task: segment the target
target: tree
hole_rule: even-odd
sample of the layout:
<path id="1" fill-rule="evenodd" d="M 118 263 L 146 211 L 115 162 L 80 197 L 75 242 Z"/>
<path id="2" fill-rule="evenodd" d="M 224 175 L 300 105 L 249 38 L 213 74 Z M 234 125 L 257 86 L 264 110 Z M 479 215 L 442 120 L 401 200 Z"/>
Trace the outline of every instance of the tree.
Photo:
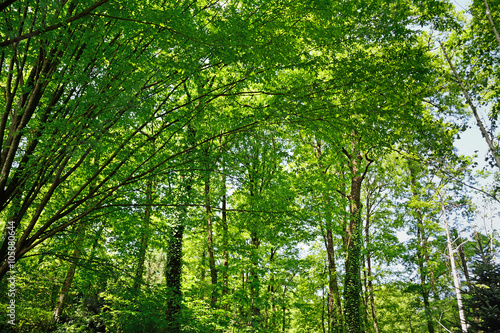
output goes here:
<path id="1" fill-rule="evenodd" d="M 498 57 L 500 46 L 497 29 L 498 13 L 489 11 L 490 5 L 494 8 L 498 6 L 498 1 L 477 0 L 472 2 L 469 9 L 472 19 L 468 21 L 466 27 L 452 34 L 445 44 L 440 44 L 442 52 L 451 72 L 447 75 L 449 82 L 454 81 L 455 84 L 449 84 L 448 92 L 454 95 L 456 88 L 462 94 L 488 147 L 490 164 L 500 169 L 500 156 L 498 150 L 498 139 L 497 126 L 500 96 L 497 91 L 499 74 Z M 488 112 L 484 120 L 482 115 L 484 111 Z M 454 54 L 449 54 L 451 49 L 457 50 Z"/>
<path id="2" fill-rule="evenodd" d="M 468 313 L 468 322 L 471 332 L 500 332 L 500 319 L 498 315 L 500 307 L 500 265 L 494 262 L 493 258 L 487 256 L 486 258 L 482 258 L 477 261 L 474 266 L 472 280 L 464 300 L 464 304 Z"/>

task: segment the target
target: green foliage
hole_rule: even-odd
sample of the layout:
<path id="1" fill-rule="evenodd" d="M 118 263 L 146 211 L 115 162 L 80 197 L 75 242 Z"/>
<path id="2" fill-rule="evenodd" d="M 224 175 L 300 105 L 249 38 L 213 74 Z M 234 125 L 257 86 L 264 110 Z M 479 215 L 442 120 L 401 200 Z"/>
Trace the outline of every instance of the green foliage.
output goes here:
<path id="1" fill-rule="evenodd" d="M 0 248 L 0 308 L 4 310 L 10 300 L 5 291 L 10 235 L 16 238 L 18 326 L 5 326 L 6 317 L 0 313 L 4 332 L 309 332 L 374 331 L 378 320 L 380 332 L 425 332 L 427 316 L 422 291 L 427 289 L 430 313 L 452 329 L 456 324 L 448 268 L 441 254 L 445 248 L 435 191 L 457 178 L 449 203 L 469 212 L 460 186 L 469 162 L 455 157 L 451 147 L 460 127 L 449 123 L 447 115 L 461 106 L 425 29 L 458 29 L 448 1 L 372 0 L 357 2 L 321 1 L 86 1 L 7 1 L 0 4 L 0 84 L 2 92 L 0 119 L 0 227 L 4 231 Z M 487 37 L 480 37 L 487 27 L 474 17 L 462 37 L 452 36 L 449 42 L 472 47 L 461 51 L 460 71 L 470 78 L 474 97 L 497 103 L 496 85 L 497 65 Z M 479 72 L 472 71 L 476 58 L 486 65 Z M 56 323 L 54 309 L 63 310 Z M 439 89 L 445 84 L 451 89 L 448 94 Z M 473 2 L 472 11 L 479 11 L 479 2 Z M 396 273 L 403 266 L 406 274 Z"/>
<path id="2" fill-rule="evenodd" d="M 475 263 L 473 271 L 473 277 L 466 293 L 466 297 L 464 300 L 464 306 L 468 314 L 468 322 L 471 332 L 500 332 L 500 320 L 499 316 L 500 304 L 500 265 L 493 260 L 490 256 L 480 260 Z"/>

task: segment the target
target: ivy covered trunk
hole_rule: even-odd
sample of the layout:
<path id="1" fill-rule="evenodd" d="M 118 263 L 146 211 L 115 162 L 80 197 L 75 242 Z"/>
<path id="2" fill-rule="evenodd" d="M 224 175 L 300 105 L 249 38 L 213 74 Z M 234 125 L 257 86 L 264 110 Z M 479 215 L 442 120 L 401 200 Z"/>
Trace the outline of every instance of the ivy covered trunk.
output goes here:
<path id="1" fill-rule="evenodd" d="M 181 184 L 179 187 L 179 201 L 180 205 L 176 224 L 171 227 L 169 235 L 169 239 L 166 252 L 167 256 L 167 260 L 165 268 L 165 276 L 167 292 L 166 320 L 169 333 L 174 333 L 181 332 L 182 326 L 181 316 L 182 296 L 182 263 L 183 241 L 184 232 L 189 218 L 187 206 L 190 202 L 194 176 L 194 166 L 192 160 L 187 160 L 187 165 L 190 167 L 185 175 L 181 175 Z M 187 134 L 187 146 L 192 148 L 195 144 L 196 138 L 196 130 L 188 125 Z"/>
<path id="2" fill-rule="evenodd" d="M 171 235 L 167 250 L 167 262 L 165 270 L 165 274 L 167 291 L 167 300 L 166 319 L 168 324 L 169 332 L 176 333 L 181 331 L 180 313 L 182 301 L 181 281 L 182 279 L 182 248 L 184 228 L 182 221 L 172 228 Z"/>
<path id="3" fill-rule="evenodd" d="M 362 229 L 361 218 L 361 185 L 363 178 L 360 176 L 354 176 L 351 181 L 350 208 L 351 217 L 347 229 L 347 242 L 345 270 L 344 299 L 345 299 L 344 316 L 346 332 L 351 333 L 362 333 L 361 316 L 361 277 L 360 273 L 361 263 L 361 233 Z"/>
<path id="4" fill-rule="evenodd" d="M 361 277 L 361 262 L 362 235 L 363 225 L 361 211 L 362 213 L 361 195 L 362 183 L 372 161 L 365 154 L 366 164 L 362 169 L 363 156 L 357 147 L 358 139 L 355 130 L 352 134 L 353 139 L 351 155 L 346 149 L 343 149 L 344 154 L 349 160 L 349 166 L 351 177 L 350 192 L 348 197 L 349 201 L 350 218 L 345 230 L 344 243 L 346 256 L 345 267 L 344 298 L 344 312 L 345 332 L 350 333 L 359 333 L 363 332 L 362 324 L 361 305 L 362 288 Z"/>

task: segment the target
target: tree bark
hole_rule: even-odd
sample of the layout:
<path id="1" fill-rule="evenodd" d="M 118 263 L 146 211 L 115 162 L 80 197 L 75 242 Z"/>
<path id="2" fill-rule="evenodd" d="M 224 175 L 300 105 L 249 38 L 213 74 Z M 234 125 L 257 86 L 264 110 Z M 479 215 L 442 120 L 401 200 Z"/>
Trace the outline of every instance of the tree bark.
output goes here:
<path id="1" fill-rule="evenodd" d="M 461 290 L 460 283 L 455 265 L 454 252 L 450 235 L 449 230 L 447 214 L 442 193 L 438 191 L 440 198 L 441 204 L 441 208 L 443 215 L 447 240 L 447 247 L 449 255 L 452 274 L 455 290 L 457 302 L 460 321 L 462 333 L 467 333 L 467 325 L 464 313 L 462 302 Z"/>
<path id="2" fill-rule="evenodd" d="M 258 252 L 260 241 L 256 232 L 252 232 L 251 236 L 251 240 L 254 247 L 253 247 L 251 255 L 250 282 L 250 297 L 251 295 L 250 313 L 252 317 L 252 327 L 257 329 L 258 332 L 262 320 L 261 316 L 260 287 L 260 277 L 258 271 Z"/>
<path id="3" fill-rule="evenodd" d="M 426 281 L 427 271 L 425 265 L 427 246 L 427 237 L 425 236 L 425 232 L 423 224 L 423 214 L 420 208 L 416 206 L 415 211 L 417 219 L 416 223 L 417 229 L 417 238 L 420 244 L 417 247 L 417 255 L 420 277 L 420 285 L 424 306 L 428 331 L 430 333 L 434 333 L 434 327 L 432 317 L 430 311 L 429 292 Z M 409 166 L 411 181 L 411 186 L 412 196 L 416 199 L 418 199 L 418 194 L 416 184 L 416 172 L 410 160 L 409 162 Z"/>
<path id="4" fill-rule="evenodd" d="M 359 151 L 355 149 L 353 144 L 354 155 L 352 156 L 344 150 L 344 152 L 350 160 L 351 182 L 351 187 L 349 196 L 350 210 L 350 218 L 346 230 L 346 253 L 345 272 L 344 295 L 344 311 L 345 331 L 348 333 L 359 333 L 363 332 L 361 318 L 361 296 L 362 292 L 361 281 L 361 258 L 362 236 L 362 223 L 361 212 L 362 208 L 361 199 L 361 188 L 364 177 L 369 166 L 370 162 L 365 167 L 364 173 L 361 172 L 361 163 L 363 159 Z"/>
<path id="5" fill-rule="evenodd" d="M 333 240 L 333 235 L 331 227 L 326 230 L 326 236 L 324 236 L 325 247 L 327 251 L 328 265 L 328 310 L 329 318 L 328 320 L 329 332 L 343 332 L 343 326 L 342 309 L 340 295 L 337 278 L 337 270 L 335 260 L 335 256 Z"/>
<path id="6" fill-rule="evenodd" d="M 218 279 L 217 272 L 215 264 L 214 249 L 213 241 L 212 218 L 212 214 L 210 198 L 210 173 L 207 172 L 205 183 L 205 208 L 206 212 L 207 232 L 208 257 L 212 288 L 210 303 L 211 307 L 215 307 L 217 302 L 217 283 Z"/>
<path id="7" fill-rule="evenodd" d="M 58 302 L 54 312 L 54 318 L 55 322 L 58 322 L 62 314 L 72 283 L 76 271 L 77 263 L 81 254 L 81 248 L 85 235 L 85 227 L 84 223 L 80 223 L 76 231 L 77 235 L 77 238 L 75 242 L 75 250 L 73 251 L 71 263 L 62 286 L 61 291 L 59 295 Z"/>
<path id="8" fill-rule="evenodd" d="M 183 237 L 188 216 L 188 212 L 186 206 L 179 211 L 179 218 L 176 224 L 172 227 L 167 248 L 167 262 L 165 266 L 165 275 L 167 292 L 166 317 L 167 325 L 169 329 L 168 333 L 180 333 L 182 328 L 180 314 L 181 316 L 182 294 L 182 263 Z M 180 180 L 180 191 L 179 195 L 181 204 L 189 204 L 191 195 L 193 182 L 193 169 L 190 161 L 188 164 L 192 169 L 188 171 L 186 175 Z M 187 127 L 187 141 L 189 146 L 194 147 L 196 138 L 196 130 L 189 126 Z"/>
<path id="9" fill-rule="evenodd" d="M 181 325 L 179 315 L 180 315 L 182 299 L 181 281 L 182 275 L 182 253 L 184 226 L 183 220 L 172 228 L 171 235 L 167 250 L 167 261 L 165 271 L 167 294 L 167 299 L 166 318 L 170 332 L 175 333 L 181 332 Z"/>
<path id="10" fill-rule="evenodd" d="M 369 247 L 370 243 L 369 229 L 370 225 L 370 205 L 369 198 L 367 195 L 367 211 L 365 229 L 365 235 L 366 249 L 367 247 L 366 254 L 366 273 L 365 278 L 366 282 L 366 289 L 367 295 L 369 299 L 369 303 L 373 325 L 375 333 L 379 332 L 376 313 L 374 298 L 374 294 L 372 278 L 371 265 L 371 255 Z M 368 303 L 367 306 L 368 309 Z"/>
<path id="11" fill-rule="evenodd" d="M 371 262 L 370 239 L 370 235 L 371 217 L 373 205 L 370 199 L 370 195 L 368 192 L 366 195 L 366 210 L 365 233 L 365 239 L 366 253 L 365 258 L 366 262 L 365 279 L 365 287 L 369 301 L 369 306 L 371 311 L 371 315 L 375 333 L 378 333 L 379 331 L 375 306 L 373 284 L 372 279 Z M 367 303 L 367 310 L 368 308 L 368 301 Z"/>
<path id="12" fill-rule="evenodd" d="M 143 278 L 144 266 L 150 233 L 149 231 L 150 227 L 152 205 L 153 201 L 153 183 L 151 179 L 148 179 L 146 186 L 146 205 L 144 215 L 143 222 L 141 226 L 141 236 L 138 260 L 135 277 L 132 289 L 138 292 L 143 282 Z"/>
<path id="13" fill-rule="evenodd" d="M 229 259 L 229 252 L 227 246 L 229 240 L 228 229 L 227 214 L 227 210 L 226 177 L 223 169 L 223 187 L 222 210 L 222 224 L 223 234 L 222 232 L 224 250 L 223 248 L 223 269 L 222 273 L 223 285 L 222 294 L 227 295 L 229 291 L 228 271 Z M 226 303 L 223 308 L 227 311 L 229 306 Z"/>

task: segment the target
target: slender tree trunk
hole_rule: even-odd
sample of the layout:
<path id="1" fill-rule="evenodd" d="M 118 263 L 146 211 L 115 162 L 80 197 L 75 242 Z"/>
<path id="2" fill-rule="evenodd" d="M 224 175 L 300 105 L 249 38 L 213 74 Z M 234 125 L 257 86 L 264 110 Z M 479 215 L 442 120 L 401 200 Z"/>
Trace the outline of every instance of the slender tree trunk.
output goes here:
<path id="1" fill-rule="evenodd" d="M 421 216 L 419 216 L 418 227 L 417 232 L 417 236 L 420 242 L 420 246 L 417 250 L 417 257 L 420 275 L 421 292 L 423 300 L 427 323 L 429 333 L 434 333 L 434 327 L 430 309 L 429 294 L 429 290 L 427 286 L 426 278 L 427 274 L 426 275 L 425 259 L 423 253 L 427 247 L 427 240 L 424 233 Z"/>
<path id="2" fill-rule="evenodd" d="M 472 111 L 482 135 L 484 138 L 495 161 L 497 167 L 500 168 L 500 157 L 498 153 L 492 138 L 488 132 L 479 116 L 477 109 L 469 95 L 469 94 L 462 80 L 458 74 L 445 49 L 443 45 L 440 43 L 441 48 L 450 67 L 464 95 L 469 106 Z"/>
<path id="3" fill-rule="evenodd" d="M 330 226 L 326 231 L 326 235 L 324 238 L 325 246 L 327 251 L 328 265 L 328 310 L 329 318 L 328 320 L 330 332 L 343 332 L 343 323 L 341 301 L 337 278 L 337 270 L 335 260 L 335 256 L 332 230 Z"/>
<path id="4" fill-rule="evenodd" d="M 268 315 L 268 307 L 266 304 L 266 321 L 267 329 L 271 329 L 272 330 L 276 328 L 275 321 L 277 309 L 276 306 L 276 293 L 275 276 L 271 274 L 270 281 L 268 287 L 268 292 L 271 296 L 271 315 Z M 271 248 L 271 251 L 269 259 L 270 264 L 273 265 L 278 248 L 277 247 L 275 248 Z M 270 323 L 267 322 L 270 317 Z"/>
<path id="5" fill-rule="evenodd" d="M 282 332 L 285 333 L 286 331 L 286 301 L 285 303 L 286 295 L 286 291 L 287 287 L 286 283 L 283 287 L 283 297 L 282 314 Z"/>
<path id="6" fill-rule="evenodd" d="M 464 313 L 462 302 L 461 289 L 455 264 L 454 253 L 453 247 L 449 231 L 447 212 L 445 207 L 444 200 L 442 193 L 438 191 L 441 201 L 441 207 L 443 215 L 445 226 L 445 230 L 447 238 L 447 247 L 449 255 L 452 274 L 455 290 L 456 296 L 461 327 L 462 332 L 465 333 L 467 332 L 467 325 Z"/>
<path id="7" fill-rule="evenodd" d="M 365 315 L 364 320 L 365 318 L 365 327 L 368 328 L 368 324 L 372 322 L 371 317 L 369 302 L 369 297 L 367 281 L 366 264 L 366 259 L 365 255 L 362 255 L 362 267 L 364 267 L 363 272 L 363 294 L 362 301 L 363 299 L 363 304 Z"/>
<path id="8" fill-rule="evenodd" d="M 62 314 L 73 280 L 76 271 L 77 263 L 80 257 L 81 253 L 81 248 L 85 235 L 85 227 L 84 223 L 80 223 L 77 228 L 76 232 L 77 234 L 77 238 L 75 242 L 75 250 L 73 251 L 71 263 L 62 286 L 59 296 L 57 305 L 54 312 L 54 316 L 55 322 L 58 322 Z"/>
<path id="9" fill-rule="evenodd" d="M 328 332 L 332 332 L 339 333 L 343 332 L 343 321 L 342 308 L 337 276 L 337 271 L 335 259 L 335 252 L 333 238 L 332 226 L 333 224 L 331 212 L 327 211 L 326 215 L 326 229 L 323 233 L 323 237 L 325 248 L 327 252 L 328 266 Z M 325 170 L 321 172 L 326 181 L 328 167 L 323 166 L 321 161 L 322 153 L 322 144 L 321 140 L 317 140 L 313 146 L 313 149 L 318 163 L 321 169 Z"/>
<path id="10" fill-rule="evenodd" d="M 466 257 L 463 247 L 463 238 L 459 237 L 458 233 L 456 229 L 454 229 L 454 237 L 459 240 L 460 244 L 459 242 L 458 248 L 457 248 L 460 259 L 462 265 L 463 271 L 465 278 L 467 284 L 470 284 L 470 278 L 467 260 Z"/>
<path id="11" fill-rule="evenodd" d="M 150 179 L 148 179 L 146 185 L 146 205 L 144 215 L 143 222 L 141 226 L 141 236 L 139 253 L 137 266 L 136 273 L 133 285 L 133 290 L 138 292 L 143 282 L 143 276 L 145 260 L 148 246 L 148 242 L 150 234 L 149 230 L 150 228 L 151 214 L 153 199 L 153 181 Z"/>
<path id="12" fill-rule="evenodd" d="M 260 241 L 256 232 L 252 232 L 251 236 L 251 240 L 254 247 L 251 254 L 250 283 L 250 297 L 251 295 L 250 313 L 252 317 L 252 327 L 257 329 L 258 332 L 262 320 L 261 316 L 260 287 L 260 277 L 258 271 L 258 252 Z"/>
<path id="13" fill-rule="evenodd" d="M 210 198 L 210 174 L 208 173 L 205 180 L 205 206 L 206 210 L 207 232 L 208 258 L 211 279 L 212 289 L 210 301 L 211 307 L 215 307 L 217 302 L 217 282 L 218 278 L 215 264 L 214 249 L 213 241 L 212 218 L 212 212 Z"/>
<path id="14" fill-rule="evenodd" d="M 229 240 L 227 216 L 227 206 L 226 183 L 226 177 L 223 169 L 223 187 L 222 210 L 222 217 L 221 215 L 222 224 L 223 258 L 223 268 L 222 275 L 223 283 L 222 294 L 226 296 L 229 292 L 229 282 L 228 278 L 229 260 L 228 242 Z M 224 308 L 228 312 L 228 305 L 225 301 Z"/>
<path id="15" fill-rule="evenodd" d="M 417 257 L 420 275 L 420 284 L 427 324 L 428 330 L 429 333 L 434 333 L 434 327 L 432 317 L 430 312 L 429 291 L 427 287 L 426 279 L 427 273 L 426 275 L 427 270 L 425 266 L 425 262 L 427 247 L 427 237 L 425 236 L 425 232 L 423 224 L 423 215 L 421 210 L 419 207 L 415 207 L 415 212 L 417 219 L 417 238 L 420 243 L 417 249 Z M 409 167 L 411 180 L 411 184 L 412 196 L 418 200 L 418 194 L 416 186 L 416 171 L 409 160 Z"/>
<path id="16" fill-rule="evenodd" d="M 321 321 L 322 332 L 325 333 L 326 333 L 325 324 L 325 301 L 324 294 L 325 296 L 325 291 L 323 288 L 322 293 L 322 302 Z"/>
<path id="17" fill-rule="evenodd" d="M 500 47 L 500 36 L 497 30 L 494 22 L 492 18 L 491 14 L 487 0 L 484 0 L 486 15 L 494 33 L 495 37 L 499 47 Z"/>
<path id="18" fill-rule="evenodd" d="M 365 275 L 367 298 L 369 298 L 369 303 L 371 311 L 371 317 L 373 324 L 375 333 L 379 332 L 376 313 L 374 298 L 374 294 L 372 278 L 371 265 L 370 237 L 370 231 L 369 233 L 370 225 L 371 205 L 370 198 L 367 194 L 366 203 L 366 214 L 365 233 L 366 255 L 366 271 Z M 368 303 L 367 308 L 368 310 Z"/>

